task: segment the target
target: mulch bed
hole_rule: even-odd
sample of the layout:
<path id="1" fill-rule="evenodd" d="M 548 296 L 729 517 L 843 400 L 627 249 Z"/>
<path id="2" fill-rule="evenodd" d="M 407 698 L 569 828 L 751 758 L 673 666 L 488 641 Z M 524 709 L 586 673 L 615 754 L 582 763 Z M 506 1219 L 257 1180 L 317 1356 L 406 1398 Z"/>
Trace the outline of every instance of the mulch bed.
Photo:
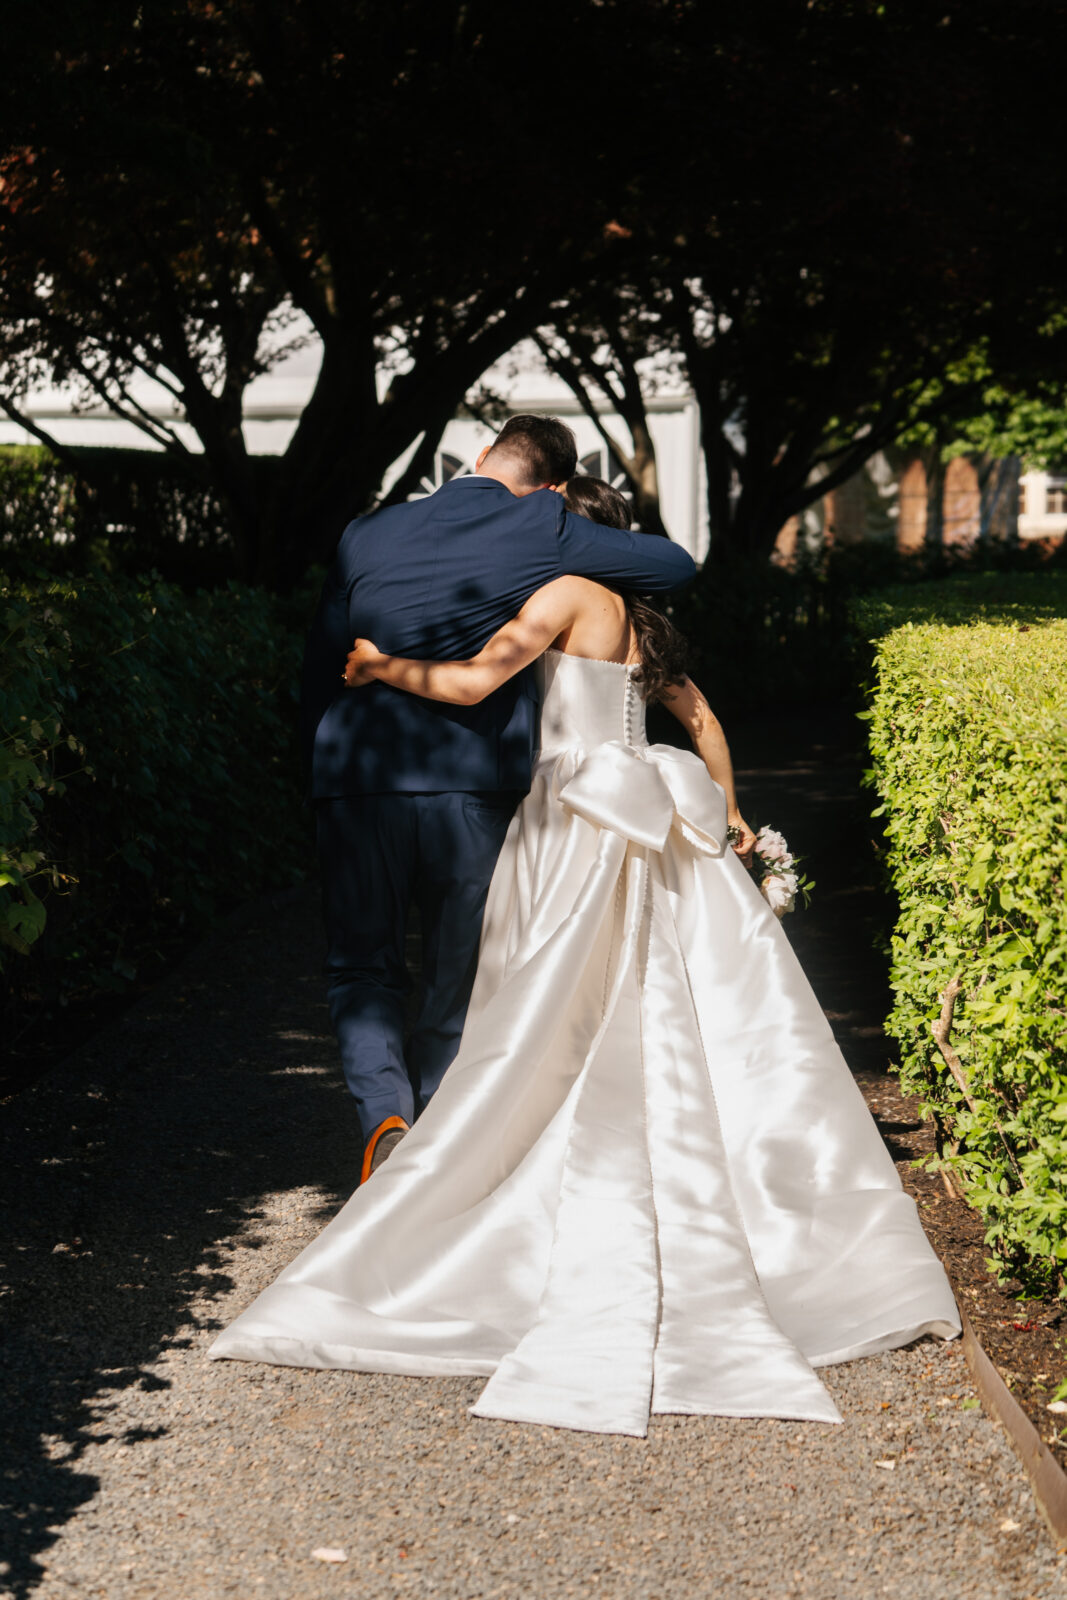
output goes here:
<path id="1" fill-rule="evenodd" d="M 913 1161 L 934 1152 L 932 1124 L 919 1120 L 919 1102 L 903 1094 L 896 1079 L 883 1072 L 862 1069 L 854 1074 L 895 1160 L 904 1188 L 917 1202 L 925 1230 L 947 1271 L 958 1301 L 967 1312 L 979 1340 L 1009 1388 L 1061 1466 L 1067 1469 L 1067 1416 L 1050 1413 L 1047 1408 L 1053 1392 L 1067 1376 L 1067 1302 L 1060 1300 L 1020 1300 L 1018 1283 L 999 1284 L 988 1267 L 982 1219 L 963 1202 L 947 1193 L 939 1174 L 914 1167 Z"/>

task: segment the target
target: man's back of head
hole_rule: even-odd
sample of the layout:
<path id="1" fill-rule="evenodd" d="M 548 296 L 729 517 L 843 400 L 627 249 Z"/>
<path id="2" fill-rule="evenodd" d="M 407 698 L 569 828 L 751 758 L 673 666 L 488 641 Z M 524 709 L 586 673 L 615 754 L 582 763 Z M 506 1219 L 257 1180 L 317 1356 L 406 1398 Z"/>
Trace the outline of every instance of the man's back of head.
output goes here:
<path id="1" fill-rule="evenodd" d="M 577 464 L 576 442 L 571 429 L 555 417 L 526 414 L 510 417 L 500 431 L 494 443 L 479 455 L 477 466 L 478 473 L 498 478 L 515 493 L 523 495 L 548 486 L 560 485 L 573 475 Z"/>

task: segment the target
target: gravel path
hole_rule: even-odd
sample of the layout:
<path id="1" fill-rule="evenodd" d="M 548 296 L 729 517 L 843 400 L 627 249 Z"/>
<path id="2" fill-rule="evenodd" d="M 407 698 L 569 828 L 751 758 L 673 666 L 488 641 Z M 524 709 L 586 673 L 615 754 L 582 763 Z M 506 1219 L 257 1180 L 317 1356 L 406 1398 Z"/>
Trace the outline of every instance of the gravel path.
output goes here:
<path id="1" fill-rule="evenodd" d="M 1067 1595 L 1067 1567 L 1037 1518 L 1015 1457 L 975 1403 L 959 1347 L 928 1344 L 826 1374 L 847 1421 L 838 1430 L 785 1422 L 655 1418 L 648 1441 L 597 1437 L 469 1419 L 465 1412 L 481 1381 L 403 1379 L 205 1362 L 213 1331 L 250 1300 L 315 1232 L 355 1181 L 359 1150 L 353 1114 L 339 1081 L 318 972 L 320 942 L 314 893 L 307 889 L 245 909 L 180 971 L 69 1064 L 7 1107 L 2 1158 L 4 1334 L 0 1423 L 3 1442 L 5 1595 L 316 1600 L 320 1597 L 485 1596 L 753 1597 L 1038 1600 Z M 344 1562 L 315 1559 L 318 1546 L 345 1552 Z"/>

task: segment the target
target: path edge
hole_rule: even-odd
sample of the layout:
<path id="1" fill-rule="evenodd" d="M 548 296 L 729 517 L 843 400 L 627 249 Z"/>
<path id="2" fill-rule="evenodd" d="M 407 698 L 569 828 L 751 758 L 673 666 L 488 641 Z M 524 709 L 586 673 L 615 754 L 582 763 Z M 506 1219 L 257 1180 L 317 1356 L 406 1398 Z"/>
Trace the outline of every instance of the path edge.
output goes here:
<path id="1" fill-rule="evenodd" d="M 993 1362 L 980 1343 L 966 1312 L 960 1307 L 963 1351 L 984 1409 L 993 1421 L 1001 1425 L 1028 1478 L 1037 1505 L 1053 1537 L 1061 1548 L 1067 1545 L 1067 1477 L 1039 1435 L 1034 1425 L 1011 1393 Z"/>

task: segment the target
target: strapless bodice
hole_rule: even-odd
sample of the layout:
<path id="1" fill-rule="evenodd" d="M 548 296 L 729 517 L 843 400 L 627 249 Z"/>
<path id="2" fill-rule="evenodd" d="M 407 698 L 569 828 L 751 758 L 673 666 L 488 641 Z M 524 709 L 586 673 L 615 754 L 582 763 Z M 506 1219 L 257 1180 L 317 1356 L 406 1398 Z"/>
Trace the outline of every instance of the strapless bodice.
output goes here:
<path id="1" fill-rule="evenodd" d="M 609 741 L 636 746 L 647 746 L 644 699 L 635 678 L 640 669 L 636 666 L 574 656 L 549 648 L 538 664 L 542 690 L 541 749 L 544 753 L 580 746 L 589 748 Z"/>

